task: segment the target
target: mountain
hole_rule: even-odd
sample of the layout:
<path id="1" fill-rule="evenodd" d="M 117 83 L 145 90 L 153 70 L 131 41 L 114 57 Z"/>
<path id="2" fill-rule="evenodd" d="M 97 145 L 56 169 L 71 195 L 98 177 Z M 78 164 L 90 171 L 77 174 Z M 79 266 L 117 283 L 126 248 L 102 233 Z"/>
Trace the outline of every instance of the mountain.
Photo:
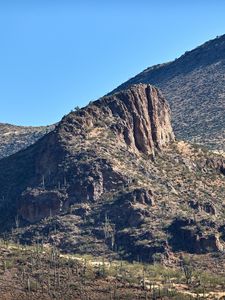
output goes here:
<path id="1" fill-rule="evenodd" d="M 114 92 L 126 88 L 135 83 L 149 83 L 159 87 L 170 103 L 172 114 L 173 125 L 176 136 L 180 139 L 195 142 L 213 149 L 221 150 L 225 151 L 225 34 L 213 40 L 209 41 L 193 50 L 187 52 L 179 58 L 171 62 L 153 66 L 145 70 L 121 85 Z"/>
<path id="2" fill-rule="evenodd" d="M 28 148 L 0 161 L 0 229 L 2 234 L 22 243 L 27 244 L 38 243 L 51 244 L 65 252 L 100 255 L 151 262 L 157 259 L 164 261 L 175 261 L 180 251 L 204 255 L 217 252 L 218 258 L 225 244 L 224 202 L 225 158 L 181 141 L 176 141 L 171 125 L 169 105 L 159 90 L 148 84 L 139 84 L 92 102 L 86 107 L 65 116 L 53 130 Z"/>
<path id="3" fill-rule="evenodd" d="M 53 129 L 54 127 L 53 125 L 49 126 L 33 127 L 17 126 L 9 124 L 0 123 L 0 159 L 4 157 L 9 156 L 25 148 L 34 143 L 44 135 Z"/>
<path id="4" fill-rule="evenodd" d="M 184 55 L 174 61 L 150 67 L 121 85 L 111 93 L 121 90 L 137 83 L 146 83 L 152 84 L 160 88 L 171 105 L 173 126 L 176 135 L 178 139 L 194 142 L 212 149 L 225 151 L 225 52 L 225 34 L 202 45 L 191 51 L 187 51 Z M 45 134 L 54 128 L 53 126 L 41 127 L 23 127 L 0 123 L 0 158 L 10 155 L 20 150 L 25 148 L 36 141 Z"/>

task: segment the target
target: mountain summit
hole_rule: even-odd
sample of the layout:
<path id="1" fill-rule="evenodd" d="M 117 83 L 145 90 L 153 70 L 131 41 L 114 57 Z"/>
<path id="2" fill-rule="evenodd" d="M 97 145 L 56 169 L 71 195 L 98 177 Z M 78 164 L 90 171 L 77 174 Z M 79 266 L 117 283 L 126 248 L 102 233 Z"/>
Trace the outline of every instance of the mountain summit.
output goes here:
<path id="1" fill-rule="evenodd" d="M 213 40 L 209 41 L 193 50 L 187 52 L 179 58 L 171 62 L 150 67 L 121 85 L 113 92 L 126 88 L 135 83 L 150 83 L 160 88 L 168 100 L 171 107 L 174 130 L 178 138 L 199 143 L 213 149 L 225 150 L 225 79 L 225 34 Z"/>

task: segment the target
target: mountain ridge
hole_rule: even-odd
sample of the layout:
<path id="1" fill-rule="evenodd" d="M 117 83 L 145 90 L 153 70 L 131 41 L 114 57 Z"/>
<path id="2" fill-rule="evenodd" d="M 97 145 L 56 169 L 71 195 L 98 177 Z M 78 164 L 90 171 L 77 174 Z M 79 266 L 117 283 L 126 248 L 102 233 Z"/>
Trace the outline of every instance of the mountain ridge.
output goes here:
<path id="1" fill-rule="evenodd" d="M 41 126 L 21 126 L 5 123 L 0 123 L 0 159 L 5 158 L 3 157 L 9 156 L 29 146 L 34 143 L 43 136 L 52 130 L 53 130 L 54 126 L 55 125 Z"/>
<path id="2" fill-rule="evenodd" d="M 187 52 L 173 61 L 164 64 L 156 65 L 145 70 L 127 81 L 112 91 L 112 93 L 136 83 L 147 83 L 152 84 L 160 88 L 170 104 L 172 112 L 173 124 L 176 135 L 179 138 L 194 142 L 212 149 L 225 151 L 225 125 L 224 121 L 225 117 L 225 83 L 225 35 L 222 35 L 199 46 L 193 50 Z"/>

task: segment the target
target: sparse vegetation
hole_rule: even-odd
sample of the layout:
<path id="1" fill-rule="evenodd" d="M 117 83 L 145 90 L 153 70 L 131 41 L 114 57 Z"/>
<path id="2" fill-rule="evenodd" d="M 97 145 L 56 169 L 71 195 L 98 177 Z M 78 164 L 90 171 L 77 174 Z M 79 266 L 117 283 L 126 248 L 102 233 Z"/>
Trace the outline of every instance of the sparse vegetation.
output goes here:
<path id="1" fill-rule="evenodd" d="M 61 254 L 53 247 L 36 245 L 32 246 L 24 246 L 0 241 L 0 255 L 5 259 L 0 265 L 0 285 L 1 299 L 58 299 L 62 300 L 77 299 L 122 299 L 120 300 L 130 299 L 213 299 L 220 295 L 225 294 L 223 291 L 225 284 L 224 277 L 209 273 L 193 271 L 190 282 L 189 273 L 184 272 L 184 267 L 189 266 L 189 262 L 186 257 L 182 263 L 182 267 L 177 266 L 168 267 L 158 264 L 153 265 L 137 263 L 129 263 L 125 261 L 109 261 L 106 259 L 98 257 Z"/>

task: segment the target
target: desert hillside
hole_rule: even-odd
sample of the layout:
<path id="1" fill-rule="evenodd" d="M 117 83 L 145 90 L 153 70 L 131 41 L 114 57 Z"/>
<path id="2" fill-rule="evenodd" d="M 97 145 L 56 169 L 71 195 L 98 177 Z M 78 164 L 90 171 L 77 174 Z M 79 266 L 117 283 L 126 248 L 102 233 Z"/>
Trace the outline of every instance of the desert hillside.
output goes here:
<path id="1" fill-rule="evenodd" d="M 17 126 L 9 124 L 1 123 L 0 124 L 0 159 L 7 156 L 11 155 L 23 149 L 24 149 L 34 143 L 44 135 L 51 131 L 54 127 L 54 126 L 32 127 Z"/>

